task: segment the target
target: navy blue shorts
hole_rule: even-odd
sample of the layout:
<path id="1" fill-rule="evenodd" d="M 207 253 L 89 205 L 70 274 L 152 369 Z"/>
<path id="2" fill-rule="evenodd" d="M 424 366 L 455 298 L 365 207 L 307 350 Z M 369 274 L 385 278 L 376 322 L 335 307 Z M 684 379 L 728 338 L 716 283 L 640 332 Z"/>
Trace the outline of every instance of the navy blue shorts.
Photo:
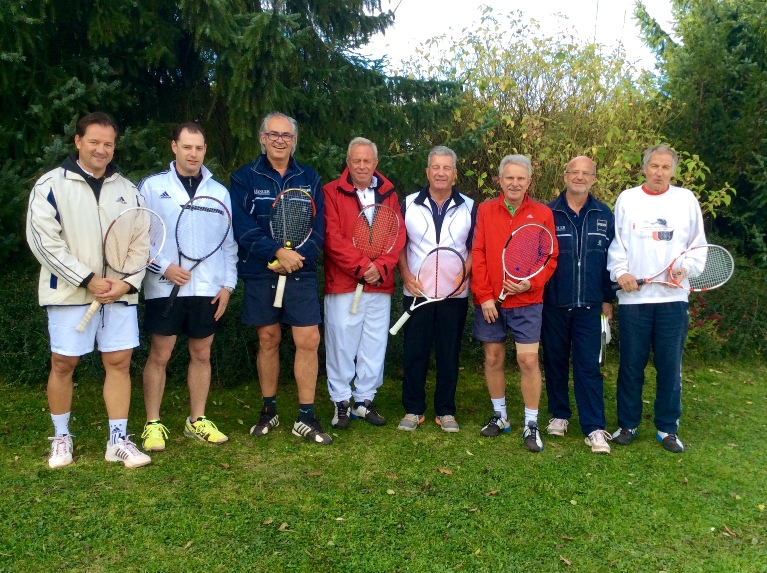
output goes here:
<path id="1" fill-rule="evenodd" d="M 480 306 L 475 306 L 474 321 L 472 330 L 474 338 L 483 342 L 506 342 L 507 330 L 512 332 L 515 343 L 522 344 L 532 344 L 539 343 L 542 323 L 542 303 L 515 308 L 499 308 L 499 316 L 494 323 L 488 323 L 485 319 Z"/>
<path id="2" fill-rule="evenodd" d="M 167 307 L 168 297 L 149 299 L 145 300 L 144 331 L 151 333 L 166 336 L 172 336 L 184 334 L 191 338 L 206 338 L 218 332 L 222 324 L 223 318 L 217 322 L 214 317 L 219 305 L 210 303 L 213 297 L 191 296 L 183 297 L 177 297 L 167 318 L 163 317 Z"/>
<path id="3" fill-rule="evenodd" d="M 273 306 L 276 290 L 277 276 L 272 280 L 244 279 L 244 297 L 241 318 L 243 323 L 255 326 L 264 326 L 279 323 L 300 327 L 319 325 L 321 320 L 318 286 L 316 277 L 287 277 L 284 294 L 282 308 L 277 308 Z"/>

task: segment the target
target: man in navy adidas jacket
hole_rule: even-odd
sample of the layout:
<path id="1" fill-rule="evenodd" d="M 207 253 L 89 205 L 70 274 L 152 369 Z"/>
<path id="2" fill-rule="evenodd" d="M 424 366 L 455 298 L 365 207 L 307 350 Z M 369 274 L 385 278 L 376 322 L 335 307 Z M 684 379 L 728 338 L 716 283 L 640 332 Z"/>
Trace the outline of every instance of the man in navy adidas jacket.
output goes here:
<path id="1" fill-rule="evenodd" d="M 571 414 L 568 387 L 571 348 L 572 350 L 573 383 L 580 424 L 586 442 L 594 453 L 610 453 L 609 435 L 605 430 L 603 383 L 599 362 L 601 339 L 601 314 L 612 318 L 612 301 L 615 297 L 606 267 L 607 250 L 614 236 L 614 217 L 609 207 L 596 199 L 589 192 L 596 178 L 596 166 L 590 158 L 580 155 L 569 162 L 564 175 L 566 190 L 547 206 L 553 211 L 559 250 L 558 266 L 544 290 L 542 340 L 544 351 L 544 368 L 549 409 L 552 417 L 547 428 L 548 434 L 562 436 L 566 433 Z"/>

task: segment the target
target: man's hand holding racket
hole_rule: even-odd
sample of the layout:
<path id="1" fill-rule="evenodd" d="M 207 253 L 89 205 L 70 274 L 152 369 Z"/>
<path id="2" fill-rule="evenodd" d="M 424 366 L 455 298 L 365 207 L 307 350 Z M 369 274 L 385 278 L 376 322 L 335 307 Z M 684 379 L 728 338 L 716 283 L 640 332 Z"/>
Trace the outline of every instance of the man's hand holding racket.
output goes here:
<path id="1" fill-rule="evenodd" d="M 526 279 L 519 282 L 513 281 L 508 279 L 504 279 L 503 284 L 503 291 L 507 295 L 514 295 L 529 291 L 532 287 L 530 281 Z M 494 323 L 497 319 L 499 315 L 499 306 L 496 300 L 491 299 L 482 303 L 481 307 L 485 320 L 489 323 Z"/>

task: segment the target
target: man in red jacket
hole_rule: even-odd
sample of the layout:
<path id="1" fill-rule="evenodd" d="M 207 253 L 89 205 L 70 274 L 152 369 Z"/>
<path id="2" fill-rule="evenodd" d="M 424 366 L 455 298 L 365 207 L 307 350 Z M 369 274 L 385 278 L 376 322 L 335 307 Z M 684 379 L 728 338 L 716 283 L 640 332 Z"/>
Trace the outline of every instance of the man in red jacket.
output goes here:
<path id="1" fill-rule="evenodd" d="M 378 160 L 376 144 L 359 136 L 350 142 L 347 155 L 347 166 L 340 178 L 324 185 L 326 228 L 324 268 L 325 279 L 324 286 L 326 365 L 329 393 L 336 409 L 331 424 L 334 429 L 348 428 L 349 418 L 362 419 L 376 426 L 383 426 L 387 420 L 377 412 L 373 402 L 377 389 L 382 385 L 395 271 L 399 254 L 405 243 L 405 230 L 393 184 L 376 170 Z M 399 234 L 392 250 L 372 261 L 352 244 L 353 230 L 359 214 L 364 207 L 376 204 L 387 205 L 400 219 Z M 364 281 L 364 289 L 356 314 L 350 312 L 356 288 L 360 280 Z"/>
<path id="2" fill-rule="evenodd" d="M 555 238 L 553 255 L 543 271 L 530 279 L 519 282 L 505 278 L 502 260 L 503 247 L 511 233 L 524 224 L 535 223 L 545 226 L 556 237 L 552 210 L 527 195 L 531 181 L 532 167 L 530 159 L 522 155 L 508 155 L 501 160 L 499 171 L 502 193 L 498 198 L 487 201 L 479 206 L 476 230 L 472 249 L 473 271 L 471 286 L 475 307 L 473 331 L 474 337 L 483 342 L 485 357 L 485 376 L 494 412 L 487 424 L 481 430 L 481 435 L 491 437 L 510 431 L 505 399 L 505 384 L 504 369 L 506 332 L 511 330 L 516 346 L 517 361 L 521 372 L 521 389 L 525 407 L 524 444 L 529 451 L 538 452 L 544 449 L 537 425 L 537 418 L 542 382 L 538 358 L 538 351 L 542 320 L 542 301 L 544 286 L 555 270 L 558 251 Z M 496 305 L 496 300 L 504 289 L 508 294 L 499 309 Z"/>

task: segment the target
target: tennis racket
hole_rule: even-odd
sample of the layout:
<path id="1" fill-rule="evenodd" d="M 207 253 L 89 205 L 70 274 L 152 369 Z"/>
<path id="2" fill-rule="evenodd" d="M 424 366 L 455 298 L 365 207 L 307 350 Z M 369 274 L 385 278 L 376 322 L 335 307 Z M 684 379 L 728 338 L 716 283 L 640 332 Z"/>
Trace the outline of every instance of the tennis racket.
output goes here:
<path id="1" fill-rule="evenodd" d="M 410 307 L 390 329 L 390 334 L 395 335 L 407 321 L 416 309 L 427 304 L 440 301 L 455 296 L 464 290 L 466 279 L 466 268 L 464 258 L 454 249 L 447 247 L 438 247 L 429 252 L 421 263 L 416 278 L 422 284 L 421 296 L 414 299 Z"/>
<path id="2" fill-rule="evenodd" d="M 290 250 L 295 250 L 304 244 L 312 234 L 316 213 L 315 202 L 307 191 L 297 188 L 291 188 L 280 193 L 273 203 L 270 216 L 270 225 L 273 239 L 283 248 Z M 287 276 L 281 273 L 278 280 L 274 302 L 274 307 L 281 308 Z"/>
<path id="3" fill-rule="evenodd" d="M 391 251 L 397 240 L 399 232 L 399 218 L 394 210 L 386 205 L 377 204 L 364 207 L 357 217 L 353 231 L 352 241 L 354 245 L 361 253 L 372 261 Z M 358 283 L 350 310 L 351 314 L 356 314 L 366 280 L 361 279 Z"/>
<path id="4" fill-rule="evenodd" d="M 207 196 L 197 196 L 186 203 L 183 207 L 176 224 L 175 234 L 178 252 L 179 266 L 182 266 L 182 258 L 193 262 L 190 272 L 221 248 L 231 228 L 231 214 L 223 202 L 213 197 Z M 181 286 L 176 284 L 171 291 L 163 315 L 166 319 L 169 316 Z"/>
<path id="5" fill-rule="evenodd" d="M 106 275 L 107 267 L 120 274 L 125 278 L 137 274 L 154 262 L 164 245 L 166 235 L 165 226 L 160 216 L 150 209 L 137 207 L 128 209 L 124 211 L 110 223 L 104 238 L 103 251 L 103 274 Z M 76 328 L 78 332 L 84 332 L 88 324 L 103 304 L 94 299 L 83 318 Z"/>
<path id="6" fill-rule="evenodd" d="M 502 255 L 502 260 L 504 272 L 504 278 L 509 277 L 519 282 L 532 278 L 543 270 L 551 258 L 554 248 L 554 240 L 550 231 L 540 224 L 528 223 L 516 229 L 507 240 Z M 502 304 L 508 294 L 503 288 L 497 300 L 498 305 Z"/>
<path id="7" fill-rule="evenodd" d="M 638 285 L 657 283 L 669 287 L 685 289 L 691 292 L 700 292 L 714 289 L 722 286 L 730 279 L 734 272 L 734 261 L 732 255 L 723 247 L 711 244 L 706 244 L 693 247 L 682 252 L 660 271 L 649 277 L 636 280 Z M 616 283 L 611 287 L 616 291 L 622 288 Z"/>

